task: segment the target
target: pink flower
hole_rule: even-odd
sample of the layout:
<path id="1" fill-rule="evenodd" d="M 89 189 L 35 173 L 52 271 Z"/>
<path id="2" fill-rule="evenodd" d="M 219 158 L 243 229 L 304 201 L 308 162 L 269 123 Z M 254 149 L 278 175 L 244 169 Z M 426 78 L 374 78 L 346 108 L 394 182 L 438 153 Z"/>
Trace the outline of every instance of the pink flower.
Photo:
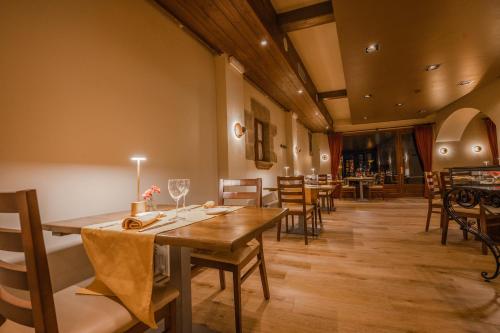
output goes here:
<path id="1" fill-rule="evenodd" d="M 157 185 L 152 185 L 150 189 L 153 193 L 157 193 L 160 194 L 161 192 L 160 186 L 159 188 Z"/>
<path id="2" fill-rule="evenodd" d="M 145 191 L 142 196 L 143 196 L 143 198 L 147 200 L 148 199 L 152 198 L 153 194 L 152 190 L 150 189 L 149 189 Z"/>

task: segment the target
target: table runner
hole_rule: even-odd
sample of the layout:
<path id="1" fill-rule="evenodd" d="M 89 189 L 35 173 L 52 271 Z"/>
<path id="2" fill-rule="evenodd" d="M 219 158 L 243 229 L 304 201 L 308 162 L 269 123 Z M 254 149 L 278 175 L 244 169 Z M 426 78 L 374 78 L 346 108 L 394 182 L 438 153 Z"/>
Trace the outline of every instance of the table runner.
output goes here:
<path id="1" fill-rule="evenodd" d="M 142 322 L 153 328 L 157 328 L 152 305 L 153 277 L 154 273 L 153 267 L 154 242 L 156 234 L 182 227 L 218 216 L 205 214 L 207 210 L 197 206 L 189 206 L 183 211 L 179 211 L 178 220 L 172 220 L 175 214 L 174 210 L 163 212 L 166 216 L 159 221 L 140 230 L 122 230 L 121 220 L 92 225 L 82 228 L 81 235 L 86 252 L 95 270 L 96 278 L 88 287 L 80 289 L 78 294 L 97 295 L 114 295 Z M 226 214 L 235 211 L 243 206 L 226 207 L 228 211 L 218 215 Z"/>

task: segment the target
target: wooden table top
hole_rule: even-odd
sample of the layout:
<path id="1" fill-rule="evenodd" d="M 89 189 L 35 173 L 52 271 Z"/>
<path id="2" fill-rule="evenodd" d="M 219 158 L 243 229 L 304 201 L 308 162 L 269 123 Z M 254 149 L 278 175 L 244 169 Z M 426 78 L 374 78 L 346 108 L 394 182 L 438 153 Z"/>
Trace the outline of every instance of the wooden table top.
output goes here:
<path id="1" fill-rule="evenodd" d="M 279 221 L 285 216 L 287 209 L 277 208 L 265 208 L 245 207 L 233 212 L 176 229 L 157 234 L 155 241 L 157 244 L 179 246 L 203 249 L 233 251 L 242 246 L 265 230 L 271 227 Z M 80 234 L 81 228 L 88 225 L 108 222 L 121 219 L 128 215 L 130 211 L 125 211 L 67 220 L 47 223 L 42 224 L 43 229 L 52 232 L 57 235 L 76 234 Z"/>

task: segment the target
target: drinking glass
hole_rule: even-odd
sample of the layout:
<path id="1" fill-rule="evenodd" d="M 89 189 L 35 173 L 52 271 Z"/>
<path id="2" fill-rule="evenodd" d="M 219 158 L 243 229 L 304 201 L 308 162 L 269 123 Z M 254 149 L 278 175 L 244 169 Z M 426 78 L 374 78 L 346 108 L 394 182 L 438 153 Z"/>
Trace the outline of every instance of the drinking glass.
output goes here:
<path id="1" fill-rule="evenodd" d="M 183 181 L 180 179 L 169 179 L 168 182 L 168 189 L 169 193 L 172 198 L 172 199 L 176 201 L 176 206 L 175 217 L 173 218 L 177 218 L 179 200 L 182 196 L 184 191 L 182 188 L 182 184 L 180 187 L 180 183 Z"/>
<path id="2" fill-rule="evenodd" d="M 190 179 L 182 179 L 182 185 L 181 185 L 183 193 L 183 210 L 185 210 L 186 197 L 189 192 L 190 188 Z"/>

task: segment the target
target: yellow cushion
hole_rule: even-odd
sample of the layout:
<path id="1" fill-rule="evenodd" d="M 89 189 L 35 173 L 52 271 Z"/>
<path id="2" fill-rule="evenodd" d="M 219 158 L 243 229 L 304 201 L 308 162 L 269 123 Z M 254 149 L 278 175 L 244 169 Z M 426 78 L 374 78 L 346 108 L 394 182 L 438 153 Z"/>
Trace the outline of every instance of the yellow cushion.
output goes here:
<path id="1" fill-rule="evenodd" d="M 258 241 L 253 240 L 244 246 L 237 250 L 232 252 L 226 251 L 213 251 L 195 250 L 191 253 L 192 258 L 197 258 L 201 259 L 214 261 L 227 263 L 237 265 L 245 261 L 249 258 L 256 256 L 259 251 L 259 247 L 260 245 Z"/>
<path id="2" fill-rule="evenodd" d="M 90 283 L 92 278 L 82 282 L 77 285 L 71 286 L 54 294 L 54 300 L 56 308 L 56 313 L 59 332 L 64 333 L 105 333 L 126 331 L 139 322 L 116 298 L 101 296 L 79 295 L 75 294 L 79 286 L 86 286 Z M 153 306 L 156 311 L 168 304 L 179 296 L 177 289 L 165 285 L 156 287 L 153 292 Z M 0 328 L 0 333 L 33 333 L 35 329 L 20 325 L 14 322 L 7 320 Z"/>
<path id="3" fill-rule="evenodd" d="M 290 213 L 299 213 L 303 212 L 303 205 L 301 204 L 282 203 L 282 208 L 288 208 Z M 308 213 L 314 209 L 314 206 L 312 205 L 306 205 L 306 213 Z"/>

